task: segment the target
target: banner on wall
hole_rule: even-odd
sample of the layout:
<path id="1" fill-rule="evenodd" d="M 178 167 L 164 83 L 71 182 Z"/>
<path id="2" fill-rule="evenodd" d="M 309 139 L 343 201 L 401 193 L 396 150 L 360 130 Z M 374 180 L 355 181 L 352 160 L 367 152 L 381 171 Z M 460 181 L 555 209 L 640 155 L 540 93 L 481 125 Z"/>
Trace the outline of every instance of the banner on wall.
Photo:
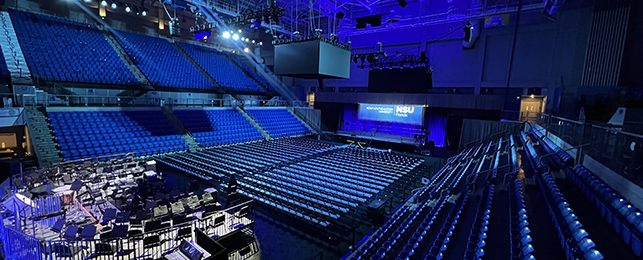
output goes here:
<path id="1" fill-rule="evenodd" d="M 358 115 L 360 120 L 369 120 L 380 121 L 395 122 L 413 124 L 422 124 L 424 110 L 424 106 L 396 105 L 370 104 L 360 103 Z"/>

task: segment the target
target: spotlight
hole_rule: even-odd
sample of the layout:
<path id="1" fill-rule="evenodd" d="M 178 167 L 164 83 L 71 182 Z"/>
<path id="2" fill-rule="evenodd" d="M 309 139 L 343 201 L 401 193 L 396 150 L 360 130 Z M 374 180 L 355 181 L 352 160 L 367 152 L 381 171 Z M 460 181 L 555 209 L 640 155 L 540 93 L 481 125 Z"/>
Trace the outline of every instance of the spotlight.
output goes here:
<path id="1" fill-rule="evenodd" d="M 249 53 L 249 48 L 245 47 L 247 48 L 244 48 L 244 52 Z"/>
<path id="2" fill-rule="evenodd" d="M 247 38 L 244 40 L 247 42 L 249 42 L 249 39 Z"/>
<path id="3" fill-rule="evenodd" d="M 244 41 L 246 39 L 243 37 L 241 37 L 241 40 Z"/>
<path id="4" fill-rule="evenodd" d="M 112 2 L 111 7 L 112 9 L 116 9 L 117 7 L 117 6 L 116 2 Z"/>
<path id="5" fill-rule="evenodd" d="M 223 33 L 222 36 L 227 39 L 228 39 L 232 36 L 231 35 L 230 33 L 226 31 L 226 32 Z"/>
<path id="6" fill-rule="evenodd" d="M 239 29 L 238 32 L 241 33 L 242 31 L 243 30 Z"/>
<path id="7" fill-rule="evenodd" d="M 255 40 L 252 40 L 253 45 L 255 42 Z"/>
<path id="8" fill-rule="evenodd" d="M 128 5 L 127 7 L 126 5 L 125 10 L 127 13 L 131 12 L 131 9 Z"/>
<path id="9" fill-rule="evenodd" d="M 233 40 L 239 40 L 239 35 L 238 34 L 234 34 L 232 37 Z"/>
<path id="10" fill-rule="evenodd" d="M 263 42 L 260 42 L 260 45 L 263 45 Z"/>
<path id="11" fill-rule="evenodd" d="M 106 0 L 102 0 L 100 4 L 101 4 L 101 6 L 105 7 L 105 6 L 109 5 L 108 4 Z"/>
<path id="12" fill-rule="evenodd" d="M 145 10 L 143 10 L 141 14 L 143 15 L 141 16 L 146 16 L 147 15 L 147 11 Z"/>
<path id="13" fill-rule="evenodd" d="M 90 0 L 84 0 L 85 3 L 90 3 L 92 1 Z"/>

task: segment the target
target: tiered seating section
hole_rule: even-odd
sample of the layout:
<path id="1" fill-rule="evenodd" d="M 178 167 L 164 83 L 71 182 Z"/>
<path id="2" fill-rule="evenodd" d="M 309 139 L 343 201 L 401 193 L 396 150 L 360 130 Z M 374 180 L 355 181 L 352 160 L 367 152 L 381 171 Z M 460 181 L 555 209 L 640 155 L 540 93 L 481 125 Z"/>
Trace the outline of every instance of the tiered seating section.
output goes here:
<path id="1" fill-rule="evenodd" d="M 485 255 L 484 246 L 486 245 L 485 240 L 487 237 L 486 232 L 488 229 L 489 220 L 491 211 L 490 211 L 493 198 L 494 188 L 493 183 L 486 191 L 483 195 L 483 201 L 480 205 L 474 221 L 474 225 L 472 229 L 469 237 L 464 259 L 481 259 Z"/>
<path id="2" fill-rule="evenodd" d="M 279 108 L 277 109 L 247 109 L 246 112 L 254 119 L 274 138 L 307 134 L 313 132 L 307 127 L 285 108 Z"/>
<path id="3" fill-rule="evenodd" d="M 0 82 L 9 82 L 10 80 L 10 73 L 9 71 L 3 55 L 0 52 Z"/>
<path id="4" fill-rule="evenodd" d="M 192 153 L 176 154 L 159 160 L 164 163 L 176 168 L 201 179 L 221 178 L 235 174 L 240 174 L 246 172 L 253 172 L 261 168 L 284 163 L 314 154 L 335 148 L 335 146 L 327 143 L 301 139 L 284 138 L 267 142 L 260 142 L 243 144 L 206 150 L 202 152 Z"/>
<path id="5" fill-rule="evenodd" d="M 134 85 L 140 84 L 96 26 L 72 21 L 50 16 L 19 11 L 9 9 L 11 17 L 19 41 L 31 73 L 45 79 L 62 82 L 79 83 Z"/>
<path id="6" fill-rule="evenodd" d="M 253 69 L 246 63 L 240 58 L 238 56 L 233 54 L 228 56 L 230 57 L 245 70 L 249 72 L 250 74 L 251 75 L 270 90 L 274 90 L 274 87 L 268 83 L 268 81 Z"/>
<path id="7" fill-rule="evenodd" d="M 346 148 L 308 160 L 297 163 L 278 169 L 261 172 L 251 176 L 246 176 L 240 183 L 243 194 L 278 208 L 295 216 L 320 225 L 326 226 L 353 208 L 363 203 L 369 198 L 420 164 L 421 160 L 392 154 L 360 149 Z"/>
<path id="8" fill-rule="evenodd" d="M 583 166 L 579 165 L 567 170 L 567 174 L 600 212 L 601 214 L 613 228 L 631 248 L 637 256 L 641 256 L 643 249 L 643 217 L 640 211 L 633 206 L 625 199 L 614 190 L 607 185 L 597 176 Z"/>
<path id="9" fill-rule="evenodd" d="M 238 111 L 230 109 L 224 110 L 175 110 L 174 112 L 183 123 L 187 130 L 191 132 L 194 138 L 204 147 L 208 147 L 233 144 L 259 140 L 263 138 L 262 134 Z"/>
<path id="10" fill-rule="evenodd" d="M 524 205 L 523 189 L 521 181 L 522 180 L 516 179 L 513 184 L 509 187 L 510 193 L 511 230 L 512 255 L 513 259 L 535 259 L 531 253 L 535 250 L 531 244 L 532 239 L 529 234 L 530 232 L 528 218 L 525 203 Z"/>
<path id="11" fill-rule="evenodd" d="M 561 193 L 558 187 L 549 173 L 544 173 L 537 178 L 542 193 L 548 206 L 551 219 L 554 224 L 568 259 L 603 259 L 602 255 L 595 249 L 595 243 L 591 240 L 571 208 Z"/>
<path id="12" fill-rule="evenodd" d="M 530 131 L 544 143 L 544 147 L 548 153 L 555 154 L 554 158 L 557 162 L 563 166 L 568 166 L 570 167 L 574 165 L 574 159 L 565 151 L 555 144 L 547 137 L 540 131 L 534 128 Z"/>
<path id="13" fill-rule="evenodd" d="M 122 31 L 114 31 L 114 34 L 120 43 L 129 55 L 147 77 L 151 83 L 158 87 L 177 88 L 211 90 L 215 87 L 167 40 L 160 38 Z"/>
<path id="14" fill-rule="evenodd" d="M 257 82 L 250 78 L 238 67 L 222 53 L 213 49 L 208 48 L 185 43 L 178 43 L 179 46 L 194 60 L 219 84 L 224 87 L 238 91 L 251 92 L 266 92 Z"/>
<path id="15" fill-rule="evenodd" d="M 65 160 L 69 160 L 131 152 L 135 152 L 137 156 L 150 155 L 184 150 L 188 148 L 183 139 L 176 132 L 163 113 L 159 110 L 151 111 L 110 111 L 92 112 L 48 112 L 51 123 Z"/>

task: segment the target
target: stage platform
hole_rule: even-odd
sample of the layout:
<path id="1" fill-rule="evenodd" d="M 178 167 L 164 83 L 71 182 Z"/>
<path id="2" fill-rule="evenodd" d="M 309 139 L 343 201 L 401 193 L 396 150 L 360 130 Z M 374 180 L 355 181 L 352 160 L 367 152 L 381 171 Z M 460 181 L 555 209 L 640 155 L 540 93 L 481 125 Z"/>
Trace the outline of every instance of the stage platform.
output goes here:
<path id="1" fill-rule="evenodd" d="M 413 145 L 417 146 L 419 145 L 414 137 L 404 136 L 388 134 L 366 131 L 352 130 L 354 131 L 338 131 L 336 135 L 352 138 L 358 138 L 377 141 L 393 143 L 408 145 Z"/>

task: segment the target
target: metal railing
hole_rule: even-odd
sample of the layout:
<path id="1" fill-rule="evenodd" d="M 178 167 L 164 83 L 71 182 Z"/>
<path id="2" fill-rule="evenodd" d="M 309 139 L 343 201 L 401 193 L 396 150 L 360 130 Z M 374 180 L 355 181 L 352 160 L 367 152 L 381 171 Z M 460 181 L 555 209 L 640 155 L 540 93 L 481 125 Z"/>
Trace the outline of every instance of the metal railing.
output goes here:
<path id="1" fill-rule="evenodd" d="M 186 223 L 171 226 L 128 237 L 123 239 L 119 238 L 92 239 L 82 240 L 58 240 L 40 241 L 36 238 L 28 235 L 12 226 L 5 225 L 5 222 L 0 215 L 0 240 L 2 238 L 3 252 L 6 259 L 64 259 L 83 260 L 92 258 L 99 259 L 128 259 L 149 257 L 153 259 L 160 259 L 163 253 L 169 252 L 178 246 L 182 238 L 180 234 L 189 234 L 185 236 L 192 237 L 196 230 L 214 230 L 210 234 L 221 236 L 247 226 L 242 224 L 241 218 L 249 219 L 253 224 L 254 220 L 253 200 L 235 206 Z M 222 214 L 226 216 L 225 221 L 216 228 L 212 229 L 213 225 Z M 146 238 L 158 237 L 160 241 L 152 245 L 146 243 Z M 237 251 L 235 259 L 246 259 L 253 254 L 241 255 Z"/>
<path id="2" fill-rule="evenodd" d="M 536 122 L 545 129 L 545 135 L 550 132 L 572 146 L 583 146 L 578 152 L 576 159 L 581 164 L 585 155 L 590 156 L 597 161 L 636 184 L 643 187 L 643 135 L 624 131 L 622 126 L 594 124 L 555 116 L 546 114 L 543 114 Z"/>
<path id="3" fill-rule="evenodd" d="M 3 106 L 43 106 L 47 107 L 52 106 L 59 106 L 78 107 L 89 106 L 112 107 L 151 106 L 159 106 L 166 105 L 179 107 L 184 106 L 225 107 L 233 107 L 239 105 L 239 102 L 233 98 L 158 98 L 127 96 L 107 96 L 50 94 L 46 92 L 39 92 L 35 93 L 22 93 L 18 94 L 6 93 L 0 93 L 0 97 L 8 103 Z M 292 102 L 285 100 L 244 100 L 242 105 L 252 107 L 309 107 L 309 103 L 305 101 L 298 101 Z"/>

